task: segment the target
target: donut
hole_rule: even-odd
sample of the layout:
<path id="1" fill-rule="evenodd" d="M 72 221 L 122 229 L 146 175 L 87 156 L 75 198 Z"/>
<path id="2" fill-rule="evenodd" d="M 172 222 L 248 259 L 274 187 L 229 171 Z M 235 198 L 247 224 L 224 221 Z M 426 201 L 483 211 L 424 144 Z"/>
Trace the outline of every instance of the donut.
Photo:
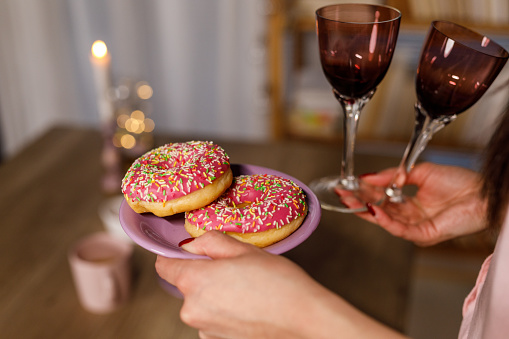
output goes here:
<path id="1" fill-rule="evenodd" d="M 122 180 L 121 188 L 126 201 L 133 210 L 138 213 L 150 212 L 160 217 L 168 216 L 206 206 L 219 197 L 231 184 L 233 177 L 230 166 L 228 155 L 221 147 L 208 141 L 190 141 L 179 143 L 172 143 L 153 149 L 134 161 Z"/>
<path id="2" fill-rule="evenodd" d="M 292 181 L 278 176 L 270 175 L 243 175 L 234 178 L 232 185 L 220 198 L 209 205 L 192 211 L 186 212 L 184 225 L 187 232 L 193 237 L 197 237 L 210 230 L 219 230 L 241 241 L 249 243 L 259 247 L 265 247 L 284 239 L 296 230 L 302 223 L 307 213 L 307 206 L 303 190 Z"/>

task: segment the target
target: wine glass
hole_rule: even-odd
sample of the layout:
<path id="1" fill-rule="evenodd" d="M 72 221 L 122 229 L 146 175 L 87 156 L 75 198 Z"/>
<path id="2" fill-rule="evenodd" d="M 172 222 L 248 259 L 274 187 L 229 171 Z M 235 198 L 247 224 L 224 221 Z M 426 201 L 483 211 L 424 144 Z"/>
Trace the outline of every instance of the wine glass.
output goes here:
<path id="1" fill-rule="evenodd" d="M 385 208 L 398 208 L 406 198 L 402 193 L 402 189 L 410 172 L 419 156 L 435 133 L 454 120 L 460 114 L 477 102 L 490 86 L 504 66 L 509 56 L 508 52 L 494 41 L 483 35 L 451 22 L 443 21 L 433 21 L 431 25 L 422 50 L 417 71 L 416 82 L 417 101 L 415 105 L 415 125 L 413 134 L 396 173 L 390 185 L 386 190 L 387 199 L 383 202 Z M 400 209 L 400 213 L 412 213 Z"/>
<path id="2" fill-rule="evenodd" d="M 384 77 L 391 62 L 399 31 L 401 14 L 396 8 L 380 5 L 358 4 L 338 4 L 319 8 L 316 12 L 316 24 L 320 58 L 323 71 L 333 89 L 333 93 L 342 107 L 344 115 L 343 124 L 343 150 L 340 175 L 326 177 L 315 180 L 309 185 L 320 201 L 322 208 L 334 211 L 345 212 L 359 212 L 365 210 L 364 203 L 357 208 L 351 208 L 341 202 L 337 194 L 352 196 L 363 202 L 374 202 L 384 196 L 383 192 L 374 192 L 377 188 L 367 185 L 354 175 L 354 153 L 357 128 L 362 109 L 375 93 L 376 88 Z"/>

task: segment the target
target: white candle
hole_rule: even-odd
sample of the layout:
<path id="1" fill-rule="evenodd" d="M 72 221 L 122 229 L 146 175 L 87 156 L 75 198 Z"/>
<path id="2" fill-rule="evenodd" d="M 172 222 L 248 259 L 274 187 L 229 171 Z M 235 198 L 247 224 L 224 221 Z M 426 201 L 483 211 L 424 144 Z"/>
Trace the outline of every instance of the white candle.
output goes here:
<path id="1" fill-rule="evenodd" d="M 113 117 L 113 104 L 108 93 L 112 85 L 110 63 L 111 65 L 111 58 L 105 43 L 102 41 L 98 40 L 93 43 L 91 50 L 90 61 L 92 65 L 96 91 L 98 103 L 98 107 L 101 123 L 108 123 Z"/>

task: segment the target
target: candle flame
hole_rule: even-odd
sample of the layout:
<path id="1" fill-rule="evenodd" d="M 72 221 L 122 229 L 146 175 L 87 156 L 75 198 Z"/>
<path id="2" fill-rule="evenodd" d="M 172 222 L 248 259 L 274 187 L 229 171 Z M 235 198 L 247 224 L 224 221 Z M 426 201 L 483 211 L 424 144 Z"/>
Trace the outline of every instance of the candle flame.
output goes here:
<path id="1" fill-rule="evenodd" d="M 92 55 L 97 58 L 102 58 L 106 56 L 107 54 L 108 53 L 106 44 L 102 41 L 100 40 L 98 40 L 94 42 L 91 49 L 92 51 Z"/>

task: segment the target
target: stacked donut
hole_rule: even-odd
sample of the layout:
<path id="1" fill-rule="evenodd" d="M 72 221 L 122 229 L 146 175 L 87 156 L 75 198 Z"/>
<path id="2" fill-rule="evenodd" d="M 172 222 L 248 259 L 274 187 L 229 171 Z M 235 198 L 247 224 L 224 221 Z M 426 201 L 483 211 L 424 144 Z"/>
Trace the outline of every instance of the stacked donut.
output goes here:
<path id="1" fill-rule="evenodd" d="M 307 213 L 306 195 L 293 181 L 273 175 L 245 175 L 233 178 L 229 158 L 224 150 L 211 142 L 189 141 L 189 142 L 168 144 L 150 151 L 136 160 L 130 167 L 122 181 L 122 191 L 129 206 L 137 213 L 150 212 L 160 217 L 168 216 L 185 211 L 185 228 L 191 236 L 196 237 L 210 230 L 219 230 L 240 240 L 261 247 L 270 245 L 285 238 L 296 230 L 302 223 Z"/>
<path id="2" fill-rule="evenodd" d="M 232 175 L 228 156 L 222 148 L 210 142 L 191 141 L 189 142 L 168 144 L 155 149 L 143 155 L 132 164 L 122 181 L 122 191 L 126 200 L 133 210 L 138 213 L 151 212 L 156 215 L 162 217 L 199 208 L 212 202 L 218 197 L 231 185 Z"/>

